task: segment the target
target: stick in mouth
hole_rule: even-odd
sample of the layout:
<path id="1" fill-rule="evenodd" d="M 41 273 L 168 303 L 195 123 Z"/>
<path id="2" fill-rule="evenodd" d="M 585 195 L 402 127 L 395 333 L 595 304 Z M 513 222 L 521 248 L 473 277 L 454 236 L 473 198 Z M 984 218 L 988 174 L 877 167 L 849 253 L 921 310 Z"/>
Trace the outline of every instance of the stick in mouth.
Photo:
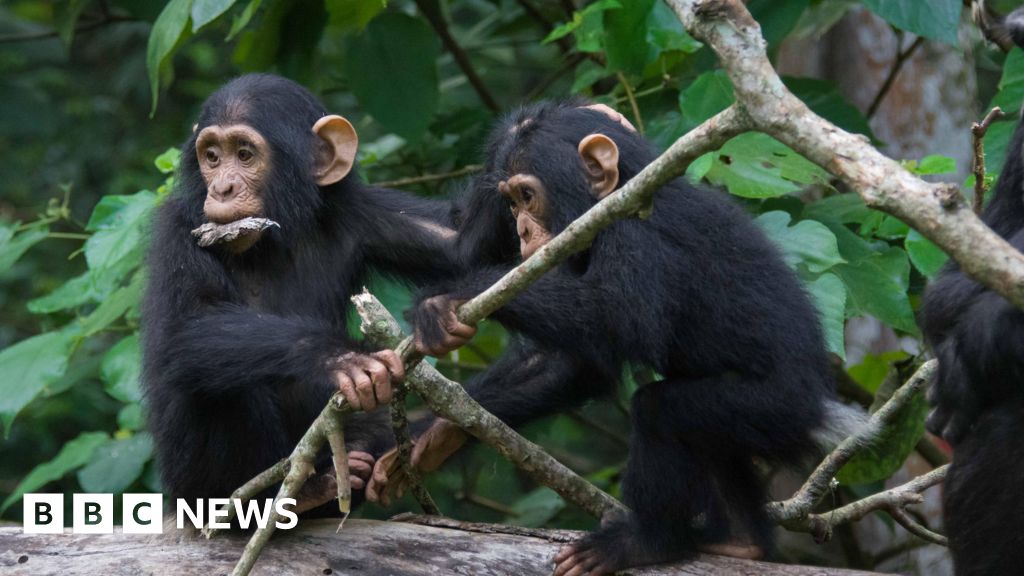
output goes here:
<path id="1" fill-rule="evenodd" d="M 270 219 L 253 217 L 247 217 L 225 224 L 219 224 L 207 222 L 191 231 L 192 235 L 196 237 L 198 245 L 205 248 L 214 245 L 233 241 L 243 236 L 262 232 L 271 227 L 281 227 L 278 223 Z"/>

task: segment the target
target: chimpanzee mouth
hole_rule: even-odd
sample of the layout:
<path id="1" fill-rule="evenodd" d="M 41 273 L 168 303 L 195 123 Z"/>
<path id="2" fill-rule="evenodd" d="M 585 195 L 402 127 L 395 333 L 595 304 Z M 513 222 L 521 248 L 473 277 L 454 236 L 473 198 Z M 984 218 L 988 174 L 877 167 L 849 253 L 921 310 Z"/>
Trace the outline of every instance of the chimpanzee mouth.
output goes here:
<path id="1" fill-rule="evenodd" d="M 192 230 L 191 234 L 197 238 L 197 242 L 200 247 L 208 247 L 214 245 L 233 241 L 241 237 L 262 232 L 272 227 L 281 227 L 278 223 L 270 219 L 253 217 L 248 217 L 224 224 L 208 222 Z"/>

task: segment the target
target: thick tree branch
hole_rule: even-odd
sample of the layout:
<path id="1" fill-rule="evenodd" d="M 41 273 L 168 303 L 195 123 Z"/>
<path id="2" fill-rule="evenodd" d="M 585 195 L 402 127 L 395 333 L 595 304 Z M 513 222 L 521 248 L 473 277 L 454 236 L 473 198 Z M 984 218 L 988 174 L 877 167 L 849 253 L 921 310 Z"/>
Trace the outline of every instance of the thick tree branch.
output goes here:
<path id="1" fill-rule="evenodd" d="M 807 106 L 786 89 L 767 57 L 760 29 L 740 0 L 666 0 L 693 36 L 710 46 L 717 54 L 734 87 L 738 107 L 750 122 L 750 128 L 767 133 L 843 180 L 862 197 L 867 205 L 895 216 L 910 225 L 949 254 L 967 275 L 1002 295 L 1019 307 L 1024 308 L 1024 256 L 991 230 L 971 211 L 956 186 L 948 183 L 928 183 L 916 177 L 872 147 L 864 136 L 850 134 L 814 114 Z"/>
<path id="2" fill-rule="evenodd" d="M 446 378 L 429 364 L 421 363 L 407 373 L 406 381 L 409 388 L 418 394 L 436 414 L 451 421 L 496 450 L 540 484 L 549 487 L 567 500 L 594 516 L 599 518 L 610 512 L 624 509 L 620 503 L 588 482 L 560 463 L 535 444 L 522 437 L 503 422 L 482 408 L 460 385 Z M 379 347 L 394 347 L 405 337 L 396 320 L 374 296 L 365 291 L 352 299 L 362 320 L 360 328 L 370 342 Z"/>

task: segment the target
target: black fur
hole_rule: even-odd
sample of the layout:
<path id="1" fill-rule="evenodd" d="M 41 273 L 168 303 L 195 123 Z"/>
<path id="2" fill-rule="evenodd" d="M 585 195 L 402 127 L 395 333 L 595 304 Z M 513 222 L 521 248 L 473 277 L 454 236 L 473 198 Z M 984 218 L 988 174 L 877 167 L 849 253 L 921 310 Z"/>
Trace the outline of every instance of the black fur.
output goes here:
<path id="1" fill-rule="evenodd" d="M 933 408 L 927 422 L 928 429 L 954 445 L 954 456 L 944 488 L 944 517 L 956 571 L 959 576 L 1017 574 L 1024 564 L 1024 491 L 1019 483 L 1024 474 L 1024 454 L 1020 448 L 1024 432 L 1024 313 L 999 295 L 966 276 L 952 259 L 925 291 L 921 322 L 926 341 L 939 362 L 938 374 L 928 396 Z M 993 196 L 981 219 L 1018 250 L 1024 249 L 1024 124 L 1019 124 L 1009 146 L 1006 161 Z M 999 24 L 1008 27 L 1015 42 L 1024 37 L 1024 9 L 1019 9 Z"/>
<path id="2" fill-rule="evenodd" d="M 449 241 L 425 223 L 445 223 L 448 206 L 395 191 L 365 187 L 353 172 L 337 184 L 318 188 L 311 175 L 318 140 L 310 129 L 327 111 L 307 90 L 288 80 L 270 75 L 246 75 L 227 84 L 206 100 L 196 130 L 184 145 L 176 189 L 156 214 L 149 258 L 149 281 L 144 304 L 144 384 L 164 489 L 171 498 L 225 497 L 259 472 L 288 455 L 335 389 L 326 362 L 360 346 L 349 337 L 345 325 L 350 296 L 364 285 L 372 268 L 419 282 L 436 281 L 452 271 Z M 271 146 L 271 167 L 263 192 L 266 216 L 282 226 L 268 230 L 253 248 L 237 256 L 218 248 L 200 249 L 189 232 L 204 222 L 202 207 L 207 190 L 196 160 L 195 135 L 210 124 L 246 123 L 260 132 Z M 345 437 L 350 448 L 380 454 L 391 440 L 385 413 L 350 416 Z"/>
<path id="3" fill-rule="evenodd" d="M 623 485 L 625 501 L 634 514 L 601 528 L 583 541 L 614 569 L 688 556 L 701 546 L 737 538 L 772 549 L 772 525 L 764 513 L 765 487 L 754 466 L 753 457 L 793 465 L 817 450 L 811 432 L 822 426 L 827 404 L 835 398 L 817 313 L 796 277 L 751 218 L 723 194 L 692 186 L 679 178 L 656 193 L 651 217 L 616 222 L 599 233 L 591 247 L 543 277 L 492 317 L 530 340 L 466 386 L 474 397 L 498 416 L 514 424 L 567 408 L 614 389 L 627 362 L 652 367 L 665 379 L 642 387 L 633 397 L 631 454 Z M 537 175 L 549 193 L 550 229 L 556 234 L 595 203 L 576 148 L 581 139 L 594 132 L 610 136 L 619 146 L 620 187 L 656 157 L 644 139 L 578 101 L 536 104 L 513 114 L 497 127 L 489 144 L 485 171 L 462 204 L 457 244 L 464 264 L 473 271 L 460 280 L 431 287 L 421 297 L 447 293 L 454 298 L 472 297 L 493 283 L 516 262 L 519 244 L 507 203 L 496 190 L 496 183 L 518 172 Z M 440 336 L 427 307 L 419 307 L 412 316 L 430 343 Z"/>

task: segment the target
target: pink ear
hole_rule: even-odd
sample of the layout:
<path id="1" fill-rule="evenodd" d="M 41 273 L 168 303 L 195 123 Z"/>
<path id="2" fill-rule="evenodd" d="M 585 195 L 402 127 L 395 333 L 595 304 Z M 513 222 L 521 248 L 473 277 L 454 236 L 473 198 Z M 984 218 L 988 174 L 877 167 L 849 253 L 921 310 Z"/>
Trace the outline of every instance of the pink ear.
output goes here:
<path id="1" fill-rule="evenodd" d="M 336 183 L 344 178 L 351 170 L 354 165 L 356 153 L 358 148 L 358 137 L 354 128 L 348 120 L 338 115 L 329 115 L 317 120 L 312 129 L 324 144 L 318 154 L 314 175 L 318 185 L 325 186 Z"/>
<path id="2" fill-rule="evenodd" d="M 603 134 L 598 133 L 589 135 L 582 139 L 578 146 L 578 151 L 584 166 L 585 172 L 590 182 L 595 197 L 602 199 L 616 189 L 619 177 L 618 164 L 619 153 L 617 146 L 612 139 Z"/>

